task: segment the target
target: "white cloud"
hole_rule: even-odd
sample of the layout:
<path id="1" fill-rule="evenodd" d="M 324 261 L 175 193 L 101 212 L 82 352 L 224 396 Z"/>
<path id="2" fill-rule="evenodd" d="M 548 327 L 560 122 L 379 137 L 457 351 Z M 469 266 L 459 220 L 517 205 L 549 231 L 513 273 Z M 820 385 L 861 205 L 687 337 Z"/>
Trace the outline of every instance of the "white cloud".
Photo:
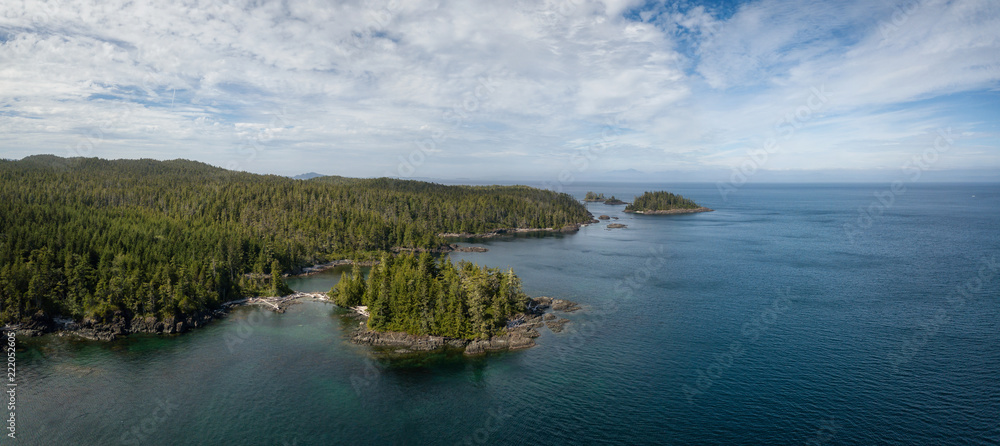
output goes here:
<path id="1" fill-rule="evenodd" d="M 697 169 L 738 165 L 745 151 L 774 133 L 776 122 L 806 103 L 813 87 L 828 90 L 831 99 L 786 140 L 767 168 L 890 167 L 903 161 L 935 127 L 949 126 L 978 135 L 977 142 L 997 138 L 989 116 L 972 121 L 955 107 L 970 98 L 949 99 L 949 95 L 996 93 L 1000 73 L 1000 12 L 991 0 L 924 0 L 902 15 L 887 3 L 762 0 L 741 5 L 728 17 L 706 8 L 648 7 L 637 1 L 554 0 L 543 3 L 471 3 L 454 1 L 228 2 L 201 0 L 185 4 L 86 0 L 57 2 L 23 1 L 0 5 L 0 156 L 15 157 L 44 152 L 110 157 L 192 158 L 251 171 L 289 173 L 312 170 L 353 175 L 396 173 L 400 157 L 423 154 L 415 176 L 533 175 L 550 177 L 566 166 L 573 151 L 599 143 L 606 120 L 616 116 L 622 132 L 592 169 Z M 978 143 L 955 151 L 953 167 L 1000 167 L 992 148 Z M 644 8 L 633 21 L 632 8 Z"/>

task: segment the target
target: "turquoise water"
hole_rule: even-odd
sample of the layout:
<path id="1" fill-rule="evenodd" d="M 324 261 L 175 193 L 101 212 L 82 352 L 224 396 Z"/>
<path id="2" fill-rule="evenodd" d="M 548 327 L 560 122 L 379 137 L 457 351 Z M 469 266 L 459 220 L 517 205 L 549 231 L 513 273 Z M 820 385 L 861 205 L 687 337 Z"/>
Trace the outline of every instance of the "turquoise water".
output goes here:
<path id="1" fill-rule="evenodd" d="M 714 185 L 649 185 L 605 184 L 576 186 L 567 191 L 581 198 L 588 189 L 627 198 L 650 189 L 669 189 L 717 211 L 679 216 L 634 216 L 621 213 L 622 206 L 589 205 L 594 213 L 618 216 L 629 228 L 606 230 L 606 221 L 571 235 L 474 240 L 490 252 L 452 254 L 451 258 L 516 269 L 528 294 L 572 299 L 585 305 L 587 311 L 571 315 L 568 333 L 543 333 L 534 349 L 475 358 L 443 354 L 389 361 L 371 357 L 366 349 L 347 342 L 347 331 L 355 322 L 329 303 L 303 302 L 280 314 L 241 307 L 223 321 L 178 337 L 137 336 L 107 344 L 48 337 L 19 340 L 18 442 L 25 444 L 552 444 L 585 443 L 646 444 L 1000 444 L 1000 274 L 1000 185 L 911 185 L 889 205 L 870 206 L 888 185 L 750 185 L 722 199 Z M 293 288 L 308 291 L 328 290 L 340 273 L 333 271 L 293 282 Z"/>

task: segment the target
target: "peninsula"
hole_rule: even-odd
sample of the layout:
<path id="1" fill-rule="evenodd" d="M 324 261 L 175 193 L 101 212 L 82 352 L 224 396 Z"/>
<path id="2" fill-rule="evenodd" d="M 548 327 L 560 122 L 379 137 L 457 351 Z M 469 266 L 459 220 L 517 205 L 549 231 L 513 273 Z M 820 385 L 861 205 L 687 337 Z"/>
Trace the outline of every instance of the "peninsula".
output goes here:
<path id="1" fill-rule="evenodd" d="M 523 186 L 452 186 L 389 178 L 363 179 L 327 176 L 303 180 L 233 171 L 187 160 L 111 160 L 40 155 L 17 160 L 0 160 L 0 324 L 29 336 L 60 330 L 79 331 L 90 338 L 108 339 L 135 332 L 178 333 L 220 317 L 231 303 L 265 302 L 258 298 L 275 297 L 278 307 L 291 293 L 284 281 L 285 275 L 305 273 L 350 259 L 358 265 L 412 252 L 448 252 L 460 249 L 437 234 L 576 228 L 594 220 L 583 204 L 566 194 Z M 466 338 L 499 332 L 479 326 L 460 333 Z M 504 307 L 513 312 L 500 314 L 493 308 L 485 310 L 493 324 L 520 308 Z M 399 321 L 392 317 L 389 325 L 372 324 L 374 329 L 392 329 Z M 421 316 L 404 323 L 432 323 Z"/>

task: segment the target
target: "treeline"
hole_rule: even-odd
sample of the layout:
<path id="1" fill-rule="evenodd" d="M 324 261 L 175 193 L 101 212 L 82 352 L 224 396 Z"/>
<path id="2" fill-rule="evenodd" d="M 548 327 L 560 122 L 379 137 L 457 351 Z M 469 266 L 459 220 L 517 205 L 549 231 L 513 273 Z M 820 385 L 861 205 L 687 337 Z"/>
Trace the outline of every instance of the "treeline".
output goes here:
<path id="1" fill-rule="evenodd" d="M 603 201 L 606 199 L 603 193 L 598 194 L 592 191 L 588 191 L 585 195 L 584 201 L 591 202 Z"/>
<path id="2" fill-rule="evenodd" d="M 252 295 L 282 294 L 288 292 L 279 275 L 304 266 L 341 258 L 374 258 L 393 247 L 436 247 L 442 245 L 438 232 L 485 232 L 503 227 L 555 228 L 590 220 L 585 207 L 568 195 L 520 186 L 494 187 L 445 186 L 413 181 L 324 177 L 303 181 L 276 176 L 234 172 L 191 161 L 114 160 L 36 156 L 17 161 L 0 160 L 0 323 L 14 322 L 37 311 L 79 319 L 86 317 L 104 318 L 116 310 L 159 317 L 178 316 L 216 307 L 222 302 Z"/>
<path id="3" fill-rule="evenodd" d="M 510 270 L 504 271 L 479 266 L 463 261 L 456 265 L 445 258 L 435 262 L 429 254 L 423 253 L 418 257 L 411 254 L 394 257 L 384 255 L 366 278 L 356 265 L 351 273 L 344 273 L 338 283 L 330 292 L 332 299 L 340 306 L 348 307 L 366 305 L 369 313 L 368 328 L 372 330 L 405 332 L 416 335 L 433 335 L 467 339 L 486 338 L 502 330 L 510 318 L 525 311 L 529 298 L 522 292 L 520 279 Z"/>
<path id="4" fill-rule="evenodd" d="M 647 191 L 641 196 L 635 198 L 632 203 L 626 206 L 625 211 L 667 210 L 676 209 L 695 209 L 701 207 L 694 202 L 679 195 L 664 191 L 651 192 Z"/>

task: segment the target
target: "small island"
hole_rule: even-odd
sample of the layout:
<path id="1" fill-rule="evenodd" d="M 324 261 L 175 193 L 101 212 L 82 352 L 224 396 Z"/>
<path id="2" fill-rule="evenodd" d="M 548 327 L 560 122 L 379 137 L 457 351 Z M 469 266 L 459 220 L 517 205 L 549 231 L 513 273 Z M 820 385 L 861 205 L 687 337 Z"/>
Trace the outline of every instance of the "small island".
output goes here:
<path id="1" fill-rule="evenodd" d="M 351 338 L 354 343 L 390 349 L 390 353 L 409 353 L 450 348 L 464 349 L 464 354 L 478 354 L 490 351 L 514 350 L 535 346 L 534 340 L 539 334 L 535 329 L 545 324 L 556 333 L 569 321 L 544 312 L 549 308 L 568 312 L 578 309 L 577 305 L 567 301 L 528 297 L 521 289 L 521 281 L 512 271 L 478 266 L 468 262 L 453 263 L 445 258 L 434 260 L 427 252 L 416 256 L 409 254 L 383 257 L 366 278 L 358 267 L 345 274 L 329 294 L 334 303 L 344 308 L 350 308 L 365 320 Z"/>
<path id="2" fill-rule="evenodd" d="M 598 194 L 589 190 L 585 195 L 584 202 L 601 202 L 606 200 L 606 199 L 603 193 Z"/>
<path id="3" fill-rule="evenodd" d="M 710 212 L 714 210 L 699 205 L 683 196 L 664 191 L 651 192 L 647 191 L 641 196 L 635 198 L 632 203 L 626 206 L 623 212 L 650 215 L 660 215 L 681 214 L 705 212 Z"/>
<path id="4" fill-rule="evenodd" d="M 605 200 L 604 199 L 604 204 L 609 205 L 620 205 L 627 204 L 627 203 L 623 201 L 616 198 L 616 197 L 612 196 L 612 197 Z"/>
<path id="5" fill-rule="evenodd" d="M 618 205 L 627 204 L 627 203 L 618 199 L 613 195 L 609 198 L 605 197 L 604 193 L 596 193 L 588 190 L 583 201 L 586 202 L 602 202 L 607 205 Z"/>

